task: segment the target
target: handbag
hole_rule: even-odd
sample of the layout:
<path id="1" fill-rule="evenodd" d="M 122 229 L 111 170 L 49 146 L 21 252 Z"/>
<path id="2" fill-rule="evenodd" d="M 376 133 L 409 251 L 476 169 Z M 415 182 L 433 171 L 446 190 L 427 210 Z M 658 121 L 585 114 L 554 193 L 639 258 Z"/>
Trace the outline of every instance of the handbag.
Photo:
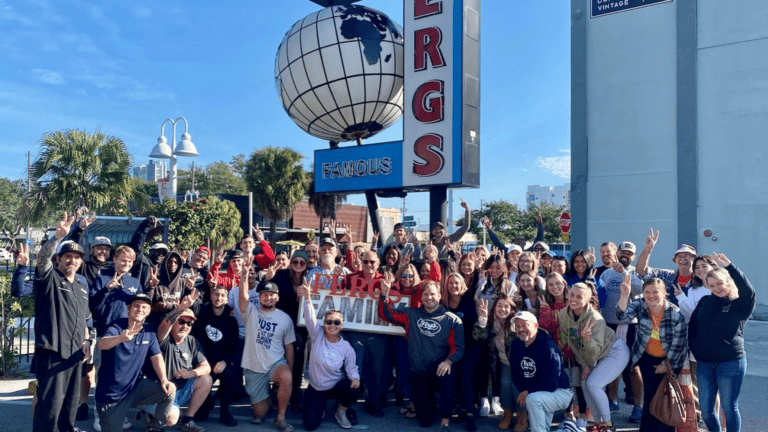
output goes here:
<path id="1" fill-rule="evenodd" d="M 687 413 L 682 390 L 680 385 L 672 371 L 668 358 L 664 360 L 667 367 L 667 371 L 650 403 L 650 413 L 664 424 L 675 427 L 683 426 L 687 418 Z"/>

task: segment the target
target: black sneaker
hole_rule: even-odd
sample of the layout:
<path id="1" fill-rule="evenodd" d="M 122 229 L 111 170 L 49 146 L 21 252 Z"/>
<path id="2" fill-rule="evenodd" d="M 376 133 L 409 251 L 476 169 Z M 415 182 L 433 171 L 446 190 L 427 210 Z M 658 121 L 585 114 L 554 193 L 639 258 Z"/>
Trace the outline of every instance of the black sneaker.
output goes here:
<path id="1" fill-rule="evenodd" d="M 204 422 L 208 420 L 210 413 L 210 409 L 204 406 L 199 409 L 197 413 L 193 416 L 194 421 L 200 422 Z"/>
<path id="2" fill-rule="evenodd" d="M 374 417 L 384 417 L 384 413 L 380 408 L 375 406 L 371 404 L 366 404 L 364 408 L 365 413 Z"/>
<path id="3" fill-rule="evenodd" d="M 220 415 L 219 422 L 223 424 L 227 427 L 234 427 L 238 425 L 238 423 L 236 419 L 229 413 L 225 413 L 225 414 Z"/>
<path id="4" fill-rule="evenodd" d="M 358 423 L 358 419 L 356 415 L 356 411 L 352 408 L 348 408 L 346 414 L 348 419 L 352 425 L 357 425 Z"/>
<path id="5" fill-rule="evenodd" d="M 87 403 L 82 403 L 84 404 L 80 404 L 77 410 L 76 417 L 76 421 L 82 421 L 87 420 L 89 408 Z"/>
<path id="6" fill-rule="evenodd" d="M 475 420 L 473 415 L 467 415 L 466 419 L 465 424 L 466 431 L 470 432 L 474 432 L 477 431 L 477 427 L 475 423 Z"/>

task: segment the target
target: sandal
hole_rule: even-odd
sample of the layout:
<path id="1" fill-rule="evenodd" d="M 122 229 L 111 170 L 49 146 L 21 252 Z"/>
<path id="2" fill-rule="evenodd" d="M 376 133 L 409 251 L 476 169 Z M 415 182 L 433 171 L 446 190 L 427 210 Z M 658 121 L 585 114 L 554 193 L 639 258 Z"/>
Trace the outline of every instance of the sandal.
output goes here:
<path id="1" fill-rule="evenodd" d="M 402 407 L 399 411 L 399 414 L 403 415 L 407 418 L 415 418 L 415 407 L 412 403 L 411 405 Z"/>

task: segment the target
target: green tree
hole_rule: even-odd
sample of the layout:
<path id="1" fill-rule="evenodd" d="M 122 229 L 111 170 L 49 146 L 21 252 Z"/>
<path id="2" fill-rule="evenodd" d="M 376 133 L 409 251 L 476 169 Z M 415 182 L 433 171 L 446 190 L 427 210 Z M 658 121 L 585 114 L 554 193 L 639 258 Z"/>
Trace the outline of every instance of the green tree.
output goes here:
<path id="1" fill-rule="evenodd" d="M 194 202 L 177 202 L 169 200 L 151 205 L 148 213 L 160 218 L 171 218 L 169 229 L 169 242 L 176 250 L 186 250 L 193 249 L 208 243 L 214 248 L 231 245 L 237 242 L 243 234 L 240 224 L 241 215 L 232 201 L 220 200 L 216 196 L 204 198 Z M 161 241 L 161 234 L 157 234 L 157 238 L 149 239 L 145 244 L 149 245 Z"/>
<path id="2" fill-rule="evenodd" d="M 226 194 L 243 195 L 247 194 L 245 182 L 232 163 L 218 161 L 210 164 L 204 167 L 196 167 L 194 178 L 195 183 L 194 190 L 199 191 L 201 195 L 207 196 L 221 194 Z M 186 177 L 179 180 L 178 189 L 181 194 L 188 190 L 193 190 L 191 172 L 186 170 L 182 170 L 178 173 Z"/>
<path id="3" fill-rule="evenodd" d="M 300 163 L 305 156 L 289 148 L 266 147 L 252 153 L 245 166 L 245 178 L 247 187 L 253 194 L 254 208 L 270 219 L 270 238 L 274 245 L 276 238 L 276 222 L 288 218 L 293 212 L 296 206 L 304 197 L 307 190 L 308 182 L 307 175 Z"/>
<path id="4" fill-rule="evenodd" d="M 492 221 L 494 232 L 503 244 L 512 243 L 516 237 L 523 237 L 527 242 L 535 239 L 537 232 L 537 223 L 536 219 L 537 213 L 541 211 L 545 232 L 545 242 L 550 243 L 560 241 L 559 216 L 565 208 L 564 206 L 555 206 L 544 202 L 538 207 L 523 209 L 505 200 L 486 202 L 484 208 L 480 210 L 472 210 L 472 219 L 480 222 L 485 215 Z M 470 227 L 470 232 L 477 234 L 478 238 L 482 238 L 483 228 L 477 223 Z M 461 220 L 456 223 L 461 224 Z"/>
<path id="5" fill-rule="evenodd" d="M 24 182 L 21 180 L 12 180 L 5 178 L 0 178 L 0 232 L 9 238 L 13 238 L 20 233 L 23 226 L 21 219 L 22 205 L 24 193 Z"/>
<path id="6" fill-rule="evenodd" d="M 134 198 L 133 184 L 130 177 L 131 159 L 124 142 L 117 137 L 105 135 L 98 131 L 92 134 L 81 130 L 71 129 L 63 131 L 49 132 L 42 137 L 40 154 L 32 165 L 31 175 L 33 185 L 31 194 L 27 197 L 28 215 L 32 220 L 36 220 L 43 210 L 50 207 L 69 211 L 86 207 L 104 214 L 125 213 L 127 201 Z"/>
<path id="7" fill-rule="evenodd" d="M 346 201 L 347 195 L 343 194 L 315 193 L 315 186 L 314 173 L 310 173 L 310 178 L 307 191 L 308 201 L 309 204 L 319 218 L 319 228 L 318 232 L 322 233 L 324 220 L 325 218 L 336 218 L 336 211 L 341 204 Z"/>

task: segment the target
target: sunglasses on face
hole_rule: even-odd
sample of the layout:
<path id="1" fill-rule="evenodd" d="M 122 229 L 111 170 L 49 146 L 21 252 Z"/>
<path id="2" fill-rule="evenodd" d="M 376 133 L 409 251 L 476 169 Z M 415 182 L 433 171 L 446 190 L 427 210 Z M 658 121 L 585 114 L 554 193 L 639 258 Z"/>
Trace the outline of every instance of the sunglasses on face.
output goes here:
<path id="1" fill-rule="evenodd" d="M 306 264 L 306 262 L 304 261 L 294 261 L 291 263 L 299 266 L 305 266 Z"/>
<path id="2" fill-rule="evenodd" d="M 376 264 L 376 261 L 374 260 L 362 260 L 362 263 L 365 264 L 371 265 Z"/>
<path id="3" fill-rule="evenodd" d="M 180 326 L 187 326 L 191 327 L 193 323 L 193 321 L 181 320 L 181 318 L 178 322 Z"/>
<path id="4" fill-rule="evenodd" d="M 407 274 L 403 273 L 405 274 L 401 274 L 401 278 L 407 279 L 410 278 L 414 278 L 414 275 L 412 274 Z"/>
<path id="5" fill-rule="evenodd" d="M 327 319 L 329 320 L 325 320 L 325 324 L 329 326 L 332 325 L 338 326 L 342 324 L 341 320 L 335 319 L 337 320 L 333 320 Z"/>
<path id="6" fill-rule="evenodd" d="M 534 251 L 539 252 L 543 252 L 546 250 L 542 248 L 535 248 Z"/>

